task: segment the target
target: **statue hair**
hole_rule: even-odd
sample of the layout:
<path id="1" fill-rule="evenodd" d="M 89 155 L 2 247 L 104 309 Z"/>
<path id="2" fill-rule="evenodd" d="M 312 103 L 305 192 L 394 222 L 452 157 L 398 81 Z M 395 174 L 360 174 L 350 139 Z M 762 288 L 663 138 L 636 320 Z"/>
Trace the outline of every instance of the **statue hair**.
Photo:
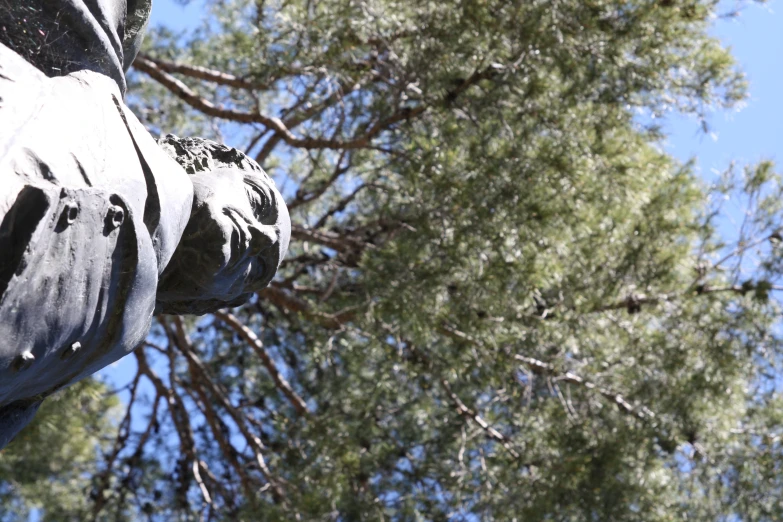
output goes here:
<path id="1" fill-rule="evenodd" d="M 237 149 L 204 138 L 192 137 L 180 138 L 172 134 L 168 134 L 158 140 L 159 146 L 171 157 L 180 164 L 187 173 L 191 175 L 201 172 L 207 172 L 223 168 L 231 168 L 249 172 L 256 175 L 268 178 L 268 176 L 256 161 Z"/>

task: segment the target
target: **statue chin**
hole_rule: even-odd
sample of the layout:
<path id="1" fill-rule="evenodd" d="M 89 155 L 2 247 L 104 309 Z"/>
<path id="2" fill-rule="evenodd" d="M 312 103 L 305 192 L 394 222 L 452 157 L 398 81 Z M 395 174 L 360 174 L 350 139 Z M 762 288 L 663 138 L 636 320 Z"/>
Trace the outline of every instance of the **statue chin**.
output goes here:
<path id="1" fill-rule="evenodd" d="M 244 277 L 229 278 L 220 268 L 223 264 L 219 254 L 227 240 L 222 235 L 206 233 L 195 224 L 190 229 L 190 235 L 187 229 L 177 250 L 159 280 L 156 298 L 155 313 L 204 315 L 226 307 L 239 306 L 248 300 L 252 294 L 248 289 Z"/>

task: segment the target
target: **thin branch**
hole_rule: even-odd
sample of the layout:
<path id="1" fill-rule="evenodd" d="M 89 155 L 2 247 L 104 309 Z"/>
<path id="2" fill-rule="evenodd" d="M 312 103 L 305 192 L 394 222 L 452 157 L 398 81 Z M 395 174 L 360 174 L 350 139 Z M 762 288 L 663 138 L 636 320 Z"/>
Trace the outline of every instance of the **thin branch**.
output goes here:
<path id="1" fill-rule="evenodd" d="M 257 144 L 260 139 L 269 131 L 263 130 L 257 133 L 250 141 L 245 150 L 245 155 L 249 155 L 252 150 Z"/>
<path id="2" fill-rule="evenodd" d="M 192 429 L 192 424 L 181 396 L 176 392 L 173 381 L 170 387 L 166 386 L 162 380 L 154 371 L 150 366 L 143 349 L 138 349 L 133 353 L 136 357 L 140 375 L 145 375 L 153 385 L 157 393 L 167 399 L 169 413 L 174 423 L 179 440 L 179 446 L 188 461 L 195 462 L 199 460 L 196 453 L 196 447 L 195 438 Z"/>
<path id="3" fill-rule="evenodd" d="M 174 323 L 176 328 L 175 345 L 198 371 L 204 383 L 223 408 L 227 411 L 252 449 L 255 456 L 258 467 L 271 487 L 276 499 L 285 500 L 285 494 L 267 466 L 263 454 L 266 448 L 259 438 L 248 429 L 240 412 L 233 406 L 228 398 L 228 394 L 220 385 L 216 383 L 195 353 L 191 343 L 185 332 L 181 317 L 173 316 Z M 162 322 L 166 329 L 166 324 Z"/>
<path id="4" fill-rule="evenodd" d="M 136 449 L 133 455 L 126 460 L 132 465 L 135 465 L 141 458 L 143 454 L 144 448 L 152 433 L 152 431 L 160 424 L 157 418 L 160 401 L 164 397 L 156 391 L 152 409 L 147 427 L 138 441 Z"/>
<path id="5" fill-rule="evenodd" d="M 339 84 L 338 88 L 330 95 L 322 101 L 312 105 L 308 108 L 285 119 L 282 125 L 290 131 L 317 115 L 341 101 L 349 94 L 362 88 L 361 80 L 352 83 L 344 82 Z M 281 133 L 275 132 L 264 144 L 261 150 L 255 158 L 258 163 L 262 164 L 284 137 Z M 340 128 L 337 125 L 335 132 Z M 371 81 L 377 81 L 376 78 Z"/>
<path id="6" fill-rule="evenodd" d="M 523 363 L 534 373 L 540 375 L 544 375 L 556 377 L 558 381 L 565 382 L 583 387 L 587 389 L 595 391 L 610 401 L 616 404 L 620 410 L 637 418 L 644 421 L 655 418 L 655 414 L 645 406 L 637 406 L 633 405 L 620 394 L 589 381 L 571 372 L 560 372 L 552 365 L 536 359 L 517 354 L 513 357 L 518 361 Z"/>
<path id="7" fill-rule="evenodd" d="M 645 406 L 635 406 L 630 403 L 620 394 L 585 379 L 571 372 L 560 372 L 552 365 L 536 359 L 516 354 L 513 358 L 525 364 L 532 373 L 554 377 L 559 381 L 581 386 L 587 389 L 595 391 L 618 406 L 621 411 L 632 415 L 641 420 L 655 419 L 655 414 Z M 441 327 L 439 331 L 453 338 L 472 344 L 479 344 L 476 340 L 461 331 L 448 327 Z"/>
<path id="8" fill-rule="evenodd" d="M 333 330 L 338 330 L 343 328 L 346 323 L 354 318 L 356 313 L 353 309 L 339 312 L 335 314 L 329 314 L 313 311 L 309 303 L 296 297 L 291 295 L 283 290 L 274 286 L 269 286 L 258 293 L 261 298 L 270 302 L 279 308 L 290 312 L 299 313 L 313 320 L 325 328 Z"/>
<path id="9" fill-rule="evenodd" d="M 246 326 L 233 315 L 223 311 L 214 312 L 214 315 L 228 325 L 248 343 L 260 359 L 272 378 L 276 386 L 285 396 L 300 416 L 309 414 L 305 401 L 293 390 L 291 386 L 278 370 L 274 362 L 264 349 L 263 344 L 256 334 Z"/>
<path id="10" fill-rule="evenodd" d="M 124 448 L 130 434 L 131 426 L 132 410 L 136 401 L 139 381 L 142 373 L 137 372 L 130 386 L 130 397 L 126 408 L 126 412 L 120 424 L 112 451 L 106 458 L 106 468 L 97 481 L 99 485 L 96 489 L 96 493 L 92 510 L 92 517 L 93 521 L 97 520 L 100 513 L 108 502 L 104 492 L 109 489 L 110 477 L 114 464 L 119 454 Z"/>
<path id="11" fill-rule="evenodd" d="M 343 198 L 329 210 L 320 217 L 317 222 L 313 225 L 312 229 L 319 229 L 326 223 L 328 219 L 338 212 L 342 212 L 358 195 L 363 189 L 373 186 L 378 186 L 371 183 L 366 183 L 360 185 L 348 195 Z"/>
<path id="12" fill-rule="evenodd" d="M 346 165 L 340 166 L 348 151 L 342 150 L 337 161 L 333 172 L 329 179 L 322 183 L 314 192 L 306 193 L 302 190 L 297 192 L 296 198 L 287 203 L 289 212 L 297 207 L 311 202 L 315 200 L 325 193 L 330 187 L 334 185 L 337 180 L 351 168 L 350 156 Z"/>
<path id="13" fill-rule="evenodd" d="M 200 383 L 201 380 L 200 375 L 196 375 L 196 369 L 191 365 L 189 365 L 191 376 L 191 387 L 193 392 L 199 397 L 197 401 L 189 389 L 188 392 L 199 410 L 204 416 L 216 441 L 226 459 L 234 470 L 239 478 L 241 486 L 247 497 L 252 502 L 255 497 L 255 491 L 250 479 L 245 470 L 236 457 L 237 452 L 226 437 L 221 428 L 225 425 L 215 411 L 211 401 L 203 387 Z M 235 503 L 232 497 L 232 503 Z M 227 498 L 224 493 L 224 498 Z"/>
<path id="14" fill-rule="evenodd" d="M 198 485 L 203 497 L 206 504 L 212 504 L 212 500 L 209 492 L 203 481 L 199 472 L 200 462 L 194 460 L 192 464 L 192 471 L 195 479 Z"/>
<path id="15" fill-rule="evenodd" d="M 441 379 L 440 383 L 455 405 L 458 414 L 474 422 L 485 431 L 488 437 L 498 442 L 516 459 L 520 457 L 519 453 L 512 447 L 509 439 L 486 422 L 478 413 L 467 407 L 464 403 L 453 391 L 449 383 L 445 379 Z"/>
<path id="16" fill-rule="evenodd" d="M 292 238 L 302 241 L 306 241 L 321 245 L 341 253 L 359 253 L 365 248 L 373 246 L 361 240 L 346 234 L 338 234 L 331 232 L 306 228 L 300 225 L 293 225 L 291 234 Z"/>
<path id="17" fill-rule="evenodd" d="M 712 287 L 705 284 L 684 292 L 674 292 L 666 294 L 651 295 L 639 294 L 633 294 L 622 300 L 599 306 L 588 311 L 592 313 L 621 309 L 626 309 L 630 312 L 637 311 L 641 305 L 646 305 L 657 304 L 663 302 L 669 302 L 673 300 L 691 295 L 706 295 L 722 293 L 732 293 L 742 295 L 754 289 L 739 285 Z"/>
<path id="18" fill-rule="evenodd" d="M 263 83 L 250 81 L 246 79 L 238 77 L 219 71 L 199 66 L 191 65 L 154 58 L 144 53 L 139 53 L 134 64 L 140 61 L 144 61 L 153 64 L 161 70 L 170 73 L 178 73 L 193 78 L 203 80 L 225 86 L 248 90 L 267 90 L 271 88 L 271 85 Z"/>

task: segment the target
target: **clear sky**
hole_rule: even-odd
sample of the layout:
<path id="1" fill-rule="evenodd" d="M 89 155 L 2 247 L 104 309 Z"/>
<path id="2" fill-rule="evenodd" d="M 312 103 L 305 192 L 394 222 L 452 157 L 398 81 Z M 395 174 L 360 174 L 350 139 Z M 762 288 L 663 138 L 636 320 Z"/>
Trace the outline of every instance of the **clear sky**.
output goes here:
<path id="1" fill-rule="evenodd" d="M 732 160 L 742 163 L 752 163 L 762 159 L 780 160 L 783 168 L 783 157 L 780 153 L 783 136 L 783 0 L 774 0 L 765 5 L 749 4 L 738 19 L 717 22 L 714 32 L 723 42 L 731 47 L 734 55 L 746 73 L 750 84 L 750 97 L 745 106 L 739 110 L 713 114 L 710 120 L 714 137 L 702 133 L 697 121 L 680 117 L 671 119 L 664 129 L 671 133 L 666 145 L 667 151 L 683 161 L 695 156 L 702 173 L 708 176 L 711 169 L 724 170 Z"/>

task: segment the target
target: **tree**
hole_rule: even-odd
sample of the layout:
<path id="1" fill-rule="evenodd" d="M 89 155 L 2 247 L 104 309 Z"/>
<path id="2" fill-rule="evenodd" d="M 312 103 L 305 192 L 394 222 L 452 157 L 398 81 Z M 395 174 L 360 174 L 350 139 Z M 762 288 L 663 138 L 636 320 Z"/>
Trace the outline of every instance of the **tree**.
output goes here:
<path id="1" fill-rule="evenodd" d="M 707 33 L 722 8 L 716 1 L 589 0 L 287 1 L 212 0 L 202 28 L 186 35 L 156 29 L 135 64 L 130 103 L 152 131 L 202 135 L 237 144 L 277 177 L 295 222 L 292 247 L 276 281 L 248 305 L 202 318 L 161 316 L 147 343 L 133 354 L 138 364 L 123 428 L 97 463 L 88 508 L 94 520 L 147 517 L 151 520 L 493 519 L 504 520 L 776 520 L 782 517 L 777 369 L 780 358 L 780 180 L 771 163 L 729 168 L 720 183 L 710 186 L 661 150 L 662 134 L 653 119 L 678 110 L 706 121 L 712 110 L 734 106 L 745 97 L 745 80 L 728 51 Z M 725 195 L 743 204 L 744 222 L 738 231 L 725 227 Z"/>
<path id="2" fill-rule="evenodd" d="M 29 520 L 32 511 L 40 514 L 36 520 L 56 521 L 81 513 L 86 513 L 89 506 L 90 477 L 98 473 L 100 464 L 95 451 L 106 451 L 108 439 L 117 428 L 116 418 L 119 408 L 119 400 L 104 384 L 92 379 L 87 379 L 52 397 L 43 404 L 34 420 L 0 456 L 0 520 L 7 522 Z"/>

